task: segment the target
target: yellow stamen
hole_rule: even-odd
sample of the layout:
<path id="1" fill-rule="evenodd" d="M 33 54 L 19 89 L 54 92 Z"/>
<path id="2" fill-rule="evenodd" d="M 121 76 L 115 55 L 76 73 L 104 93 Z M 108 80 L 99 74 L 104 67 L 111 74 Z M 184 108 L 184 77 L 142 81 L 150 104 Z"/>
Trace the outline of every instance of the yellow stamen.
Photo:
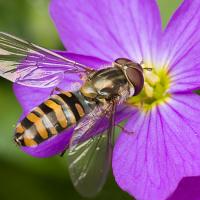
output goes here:
<path id="1" fill-rule="evenodd" d="M 164 68 L 157 70 L 153 67 L 152 66 L 152 71 L 146 71 L 144 69 L 144 77 L 145 81 L 144 83 L 144 87 L 142 91 L 139 95 L 135 96 L 132 97 L 128 99 L 128 103 L 139 108 L 144 111 L 147 111 L 158 105 L 167 101 L 170 99 L 170 95 L 168 92 L 168 90 L 170 86 L 170 78 L 166 68 L 164 70 Z"/>
<path id="2" fill-rule="evenodd" d="M 149 98 L 153 97 L 153 93 L 154 93 L 153 87 L 151 87 L 146 81 L 144 84 L 144 91 L 147 97 L 151 97 Z"/>
<path id="3" fill-rule="evenodd" d="M 153 71 L 144 71 L 144 75 L 146 78 L 146 82 L 148 82 L 153 85 L 159 82 L 160 80 L 159 76 L 157 74 L 153 73 L 151 72 Z"/>

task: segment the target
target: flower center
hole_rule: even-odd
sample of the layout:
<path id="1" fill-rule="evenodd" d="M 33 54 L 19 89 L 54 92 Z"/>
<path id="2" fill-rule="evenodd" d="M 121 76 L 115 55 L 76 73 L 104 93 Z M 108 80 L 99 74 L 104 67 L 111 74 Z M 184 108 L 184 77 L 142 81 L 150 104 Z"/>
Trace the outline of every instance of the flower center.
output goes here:
<path id="1" fill-rule="evenodd" d="M 127 102 L 132 105 L 137 107 L 143 110 L 143 111 L 147 111 L 151 109 L 157 105 L 166 102 L 169 98 L 170 100 L 170 94 L 167 92 L 170 85 L 170 79 L 169 74 L 168 74 L 166 69 L 162 69 L 156 70 L 154 69 L 151 71 L 144 70 L 144 80 L 145 80 L 143 89 L 139 95 L 135 96 L 129 98 Z"/>

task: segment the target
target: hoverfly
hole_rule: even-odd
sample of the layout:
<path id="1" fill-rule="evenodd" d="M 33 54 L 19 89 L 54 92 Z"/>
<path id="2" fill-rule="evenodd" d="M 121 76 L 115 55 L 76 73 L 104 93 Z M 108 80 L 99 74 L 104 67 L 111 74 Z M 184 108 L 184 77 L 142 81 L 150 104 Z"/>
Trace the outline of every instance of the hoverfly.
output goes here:
<path id="1" fill-rule="evenodd" d="M 111 66 L 100 70 L 95 70 L 90 67 L 66 58 L 58 54 L 13 36 L 6 33 L 0 32 L 0 76 L 1 76 L 13 82 L 27 86 L 43 88 L 56 87 L 63 79 L 65 74 L 76 73 L 80 73 L 85 75 L 85 80 L 81 88 L 75 92 L 67 91 L 61 91 L 57 94 L 53 94 L 45 101 L 36 107 L 23 119 L 17 124 L 14 139 L 19 146 L 26 146 L 33 148 L 43 142 L 62 133 L 62 131 L 74 125 L 74 131 L 70 142 L 68 155 L 69 171 L 73 184 L 78 192 L 82 195 L 87 197 L 94 196 L 104 185 L 111 161 L 112 155 L 115 115 L 117 105 L 122 104 L 130 96 L 138 95 L 142 89 L 144 84 L 143 69 L 141 65 L 126 58 L 119 58 L 114 61 Z M 95 127 L 101 126 L 101 123 L 107 123 L 107 129 L 96 135 L 95 137 L 91 137 L 91 130 Z"/>

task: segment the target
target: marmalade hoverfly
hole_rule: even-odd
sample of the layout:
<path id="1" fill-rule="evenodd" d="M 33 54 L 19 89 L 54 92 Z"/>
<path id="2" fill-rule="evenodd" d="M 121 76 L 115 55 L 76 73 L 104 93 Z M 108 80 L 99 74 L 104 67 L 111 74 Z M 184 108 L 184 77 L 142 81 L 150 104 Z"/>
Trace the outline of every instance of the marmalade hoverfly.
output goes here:
<path id="1" fill-rule="evenodd" d="M 112 155 L 115 116 L 116 106 L 125 102 L 128 97 L 139 94 L 143 87 L 144 82 L 142 65 L 125 58 L 117 58 L 109 67 L 99 70 L 95 70 L 90 67 L 66 58 L 58 54 L 13 36 L 6 33 L 0 32 L 0 76 L 16 83 L 31 87 L 45 88 L 54 87 L 60 93 L 53 94 L 46 100 L 36 107 L 19 122 L 16 127 L 14 139 L 19 146 L 26 146 L 33 148 L 43 142 L 59 134 L 68 127 L 75 126 L 69 147 L 68 157 L 69 167 L 69 171 L 73 184 L 79 193 L 87 197 L 95 195 L 102 187 L 106 179 L 111 161 Z M 84 82 L 81 88 L 75 92 L 69 91 L 63 91 L 55 87 L 63 80 L 65 74 L 71 73 L 79 73 L 84 74 Z M 108 128 L 101 133 L 91 138 L 90 131 L 93 127 L 98 126 L 103 119 Z"/>

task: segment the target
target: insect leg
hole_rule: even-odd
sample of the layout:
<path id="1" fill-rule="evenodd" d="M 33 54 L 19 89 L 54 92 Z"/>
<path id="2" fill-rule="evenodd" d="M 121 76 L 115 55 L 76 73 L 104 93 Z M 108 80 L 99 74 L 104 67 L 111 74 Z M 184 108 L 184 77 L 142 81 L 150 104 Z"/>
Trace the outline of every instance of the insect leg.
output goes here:
<path id="1" fill-rule="evenodd" d="M 135 133 L 133 131 L 129 131 L 119 124 L 116 126 L 118 127 L 124 132 L 129 135 L 131 135 Z"/>
<path id="2" fill-rule="evenodd" d="M 65 149 L 61 152 L 60 157 L 63 157 L 65 154 L 67 150 L 68 149 Z"/>

